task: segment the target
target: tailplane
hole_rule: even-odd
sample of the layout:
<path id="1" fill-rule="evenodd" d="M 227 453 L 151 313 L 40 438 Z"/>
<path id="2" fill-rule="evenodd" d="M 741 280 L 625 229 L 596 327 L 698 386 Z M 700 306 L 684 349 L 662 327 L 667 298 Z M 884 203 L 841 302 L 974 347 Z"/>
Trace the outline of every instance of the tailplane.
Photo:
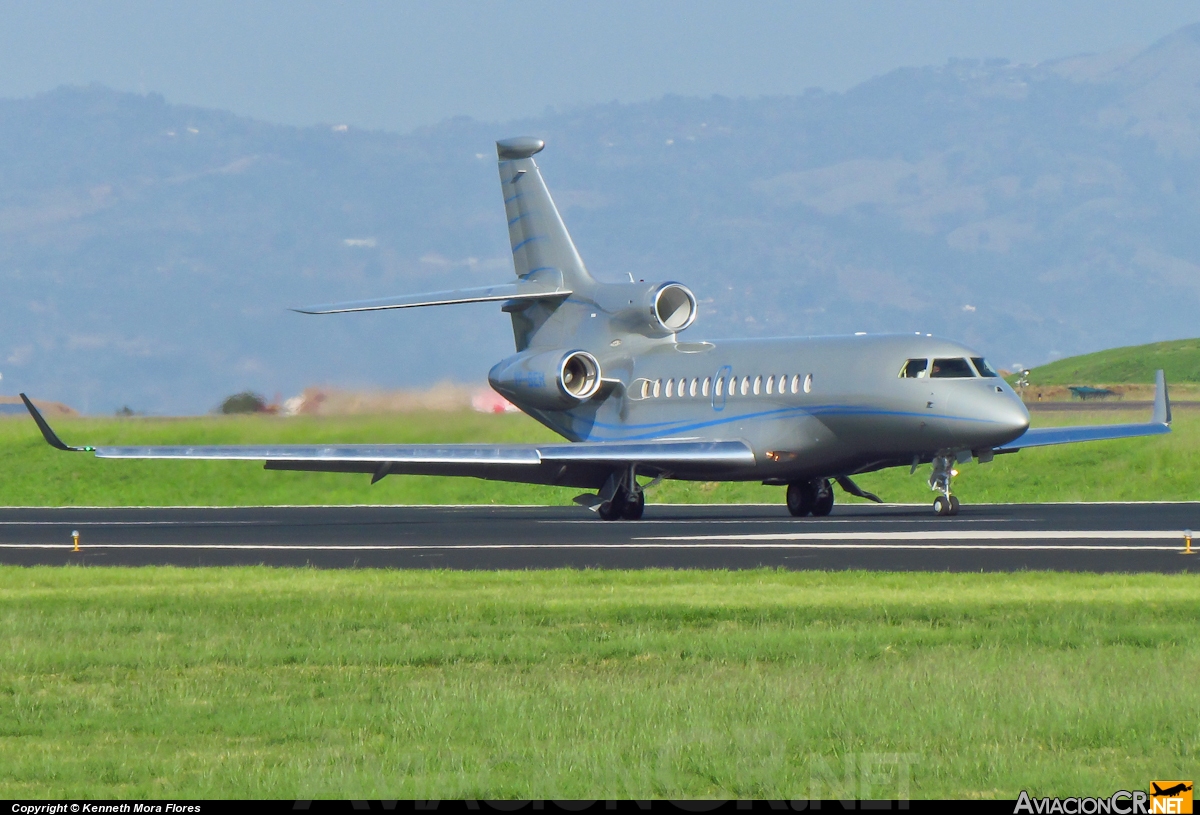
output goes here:
<path id="1" fill-rule="evenodd" d="M 570 295 L 577 293 L 590 294 L 597 284 L 587 270 L 566 228 L 532 156 L 546 146 L 541 139 L 522 137 L 497 141 L 496 151 L 517 281 L 493 286 L 300 307 L 293 310 L 311 314 L 369 311 L 482 302 L 499 302 L 512 319 L 516 350 L 523 351 L 530 347 L 541 330 L 549 323 L 556 329 L 543 335 L 544 345 L 555 348 L 570 340 L 578 318 L 567 314 L 585 307 L 564 308 Z"/>

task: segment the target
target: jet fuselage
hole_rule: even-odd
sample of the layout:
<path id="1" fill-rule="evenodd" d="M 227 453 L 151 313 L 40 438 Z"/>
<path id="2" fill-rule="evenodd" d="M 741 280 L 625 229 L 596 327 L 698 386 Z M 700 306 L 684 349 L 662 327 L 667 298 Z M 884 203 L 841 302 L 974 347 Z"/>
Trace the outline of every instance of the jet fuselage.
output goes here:
<path id="1" fill-rule="evenodd" d="M 611 391 L 568 411 L 544 411 L 519 404 L 523 410 L 572 441 L 741 440 L 753 448 L 756 464 L 724 478 L 785 482 L 834 474 L 848 475 L 929 459 L 935 455 L 987 451 L 1018 438 L 1028 427 L 1029 415 L 1018 395 L 999 376 L 979 374 L 981 355 L 964 345 L 924 335 L 858 335 L 684 342 L 671 340 L 632 341 L 627 335 L 617 347 L 587 348 L 600 362 Z M 961 367 L 953 371 L 933 370 L 940 360 L 956 360 Z M 705 478 L 705 473 L 678 471 L 674 478 Z M 924 371 L 905 372 L 914 359 L 924 361 Z"/>

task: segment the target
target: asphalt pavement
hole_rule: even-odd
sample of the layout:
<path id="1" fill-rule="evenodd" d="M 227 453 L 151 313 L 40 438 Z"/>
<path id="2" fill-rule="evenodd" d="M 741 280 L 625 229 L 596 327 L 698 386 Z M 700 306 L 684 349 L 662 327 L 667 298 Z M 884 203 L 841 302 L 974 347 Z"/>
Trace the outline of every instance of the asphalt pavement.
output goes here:
<path id="1" fill-rule="evenodd" d="M 1200 529 L 1200 503 L 966 505 L 956 518 L 936 518 L 928 505 L 839 505 L 828 518 L 795 519 L 781 506 L 647 506 L 643 521 L 604 522 L 579 507 L 376 507 L 96 508 L 0 508 L 0 564 L 38 564 L 219 566 L 260 564 L 279 566 L 482 569 L 607 568 L 746 568 L 1001 571 L 1037 569 L 1107 572 L 1175 572 L 1200 570 L 1200 554 L 1183 555 L 1185 529 Z M 80 532 L 80 552 L 73 551 L 72 531 Z"/>

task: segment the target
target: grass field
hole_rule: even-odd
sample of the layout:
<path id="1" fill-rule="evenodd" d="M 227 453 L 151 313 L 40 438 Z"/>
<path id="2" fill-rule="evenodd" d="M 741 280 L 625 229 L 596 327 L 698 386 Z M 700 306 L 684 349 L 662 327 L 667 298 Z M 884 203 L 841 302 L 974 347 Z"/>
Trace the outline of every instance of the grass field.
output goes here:
<path id="1" fill-rule="evenodd" d="M 1163 369 L 1168 383 L 1200 383 L 1200 339 L 1187 339 L 1111 349 L 1068 358 L 1032 368 L 1029 380 L 1032 386 L 1049 385 L 1105 385 L 1139 383 L 1153 383 L 1156 369 Z"/>
<path id="2" fill-rule="evenodd" d="M 0 570 L 0 792 L 5 798 L 268 797 L 805 797 L 902 795 L 901 763 L 913 797 L 1109 794 L 1116 789 L 1144 789 L 1151 778 L 1193 778 L 1200 757 L 1194 715 L 1200 704 L 1200 578 L 1193 575 L 962 574 L 598 571 L 476 573 L 251 569 L 4 568 Z"/>
<path id="3" fill-rule="evenodd" d="M 0 419 L 0 464 L 9 475 L 0 487 L 0 505 L 20 506 L 105 505 L 183 505 L 512 503 L 567 504 L 579 490 L 443 478 L 390 476 L 372 487 L 366 475 L 268 472 L 254 462 L 99 461 L 89 454 L 66 454 L 48 447 L 29 419 Z M 1179 410 L 1170 436 L 1035 449 L 998 457 L 991 463 L 962 465 L 955 489 L 966 503 L 1074 500 L 1194 500 L 1200 497 L 1200 412 Z M 510 442 L 558 440 L 551 432 L 523 416 L 466 412 L 335 418 L 203 417 L 178 419 L 81 419 L 56 421 L 56 427 L 69 444 L 200 444 L 352 442 Z M 667 482 L 649 492 L 650 502 L 783 502 L 782 489 L 756 484 Z M 911 477 L 905 468 L 858 477 L 860 485 L 893 502 L 929 502 L 928 464 Z M 1147 413 L 1034 413 L 1034 424 L 1145 421 Z M 838 501 L 857 500 L 839 493 Z"/>

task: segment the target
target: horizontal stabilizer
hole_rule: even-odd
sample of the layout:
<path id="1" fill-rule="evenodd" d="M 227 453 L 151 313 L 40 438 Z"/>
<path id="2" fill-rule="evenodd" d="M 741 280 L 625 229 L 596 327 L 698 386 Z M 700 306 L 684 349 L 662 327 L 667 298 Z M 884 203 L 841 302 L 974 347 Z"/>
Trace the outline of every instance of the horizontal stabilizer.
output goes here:
<path id="1" fill-rule="evenodd" d="M 1141 423 L 1031 428 L 1014 441 L 997 448 L 996 452 L 1014 452 L 1021 449 L 1070 443 L 1140 437 L 1170 433 L 1171 411 L 1168 391 L 1163 370 L 1157 370 L 1156 375 L 1156 391 L 1152 416 L 1149 422 Z"/>
<path id="2" fill-rule="evenodd" d="M 300 313 L 311 314 L 323 314 L 382 310 L 469 303 L 517 300 L 530 300 L 564 298 L 573 293 L 552 280 L 548 281 L 539 279 L 492 286 L 367 300 L 301 307 L 292 310 Z"/>

